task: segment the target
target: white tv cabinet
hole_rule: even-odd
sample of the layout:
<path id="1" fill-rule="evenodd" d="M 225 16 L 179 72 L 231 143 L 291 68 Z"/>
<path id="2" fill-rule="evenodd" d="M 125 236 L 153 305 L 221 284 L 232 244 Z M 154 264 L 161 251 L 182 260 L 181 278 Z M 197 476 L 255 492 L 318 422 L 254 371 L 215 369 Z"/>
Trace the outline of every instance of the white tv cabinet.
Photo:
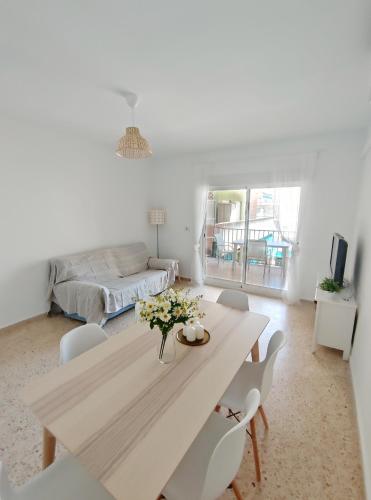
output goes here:
<path id="1" fill-rule="evenodd" d="M 343 351 L 343 359 L 348 361 L 350 353 L 352 337 L 357 306 L 352 294 L 352 288 L 346 288 L 338 293 L 332 293 L 321 290 L 317 285 L 315 296 L 315 301 L 317 302 L 315 320 L 312 352 L 314 353 L 318 344 L 329 347 L 335 348 Z"/>

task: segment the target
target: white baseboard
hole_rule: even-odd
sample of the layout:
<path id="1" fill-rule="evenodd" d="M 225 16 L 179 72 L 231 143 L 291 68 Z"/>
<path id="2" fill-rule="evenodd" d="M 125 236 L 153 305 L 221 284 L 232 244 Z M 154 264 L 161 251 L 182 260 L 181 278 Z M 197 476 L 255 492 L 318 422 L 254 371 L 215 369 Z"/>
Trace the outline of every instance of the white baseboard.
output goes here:
<path id="1" fill-rule="evenodd" d="M 363 440 L 363 432 L 364 427 L 357 397 L 357 392 L 355 386 L 352 369 L 352 356 L 350 359 L 350 368 L 353 398 L 357 422 L 358 432 L 358 437 L 360 445 L 361 454 L 361 458 L 363 473 L 363 477 L 365 493 L 366 500 L 371 500 L 371 465 L 369 462 L 365 447 L 365 440 Z"/>

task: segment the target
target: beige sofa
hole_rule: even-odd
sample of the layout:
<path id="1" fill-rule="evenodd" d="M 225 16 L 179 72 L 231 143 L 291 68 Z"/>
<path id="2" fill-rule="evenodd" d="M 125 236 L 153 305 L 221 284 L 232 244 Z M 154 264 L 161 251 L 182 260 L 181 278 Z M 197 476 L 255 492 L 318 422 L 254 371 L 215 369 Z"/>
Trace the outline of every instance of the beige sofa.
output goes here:
<path id="1" fill-rule="evenodd" d="M 150 257 L 146 245 L 141 242 L 127 245 L 94 250 L 76 254 L 55 258 L 50 261 L 49 299 L 51 303 L 51 309 L 61 310 L 68 316 L 83 321 L 96 323 L 103 325 L 107 320 L 120 314 L 134 305 L 136 300 L 160 293 L 173 284 L 178 273 L 178 265 L 176 260 L 168 259 L 159 259 Z"/>

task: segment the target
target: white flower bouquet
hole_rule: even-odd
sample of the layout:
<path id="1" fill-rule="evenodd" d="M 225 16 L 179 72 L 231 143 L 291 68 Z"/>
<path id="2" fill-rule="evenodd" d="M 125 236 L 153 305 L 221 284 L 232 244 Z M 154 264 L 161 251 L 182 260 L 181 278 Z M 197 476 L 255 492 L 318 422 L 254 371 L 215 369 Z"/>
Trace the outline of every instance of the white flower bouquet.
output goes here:
<path id="1" fill-rule="evenodd" d="M 151 329 L 158 327 L 162 334 L 162 341 L 159 354 L 161 360 L 167 336 L 175 324 L 191 322 L 198 318 L 204 317 L 204 313 L 199 310 L 199 302 L 202 296 L 190 297 L 190 291 L 169 289 L 161 294 L 146 300 L 140 300 L 138 310 L 139 320 L 144 323 L 148 323 Z"/>

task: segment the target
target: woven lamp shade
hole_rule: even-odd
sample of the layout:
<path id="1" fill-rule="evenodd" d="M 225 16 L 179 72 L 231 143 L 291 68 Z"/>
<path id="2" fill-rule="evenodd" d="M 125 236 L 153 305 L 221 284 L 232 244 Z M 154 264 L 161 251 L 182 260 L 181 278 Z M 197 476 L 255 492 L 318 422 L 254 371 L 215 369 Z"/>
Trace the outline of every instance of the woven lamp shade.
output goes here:
<path id="1" fill-rule="evenodd" d="M 149 223 L 155 225 L 162 225 L 166 223 L 166 210 L 164 209 L 158 208 L 154 208 L 149 211 Z"/>
<path id="2" fill-rule="evenodd" d="M 146 139 L 141 136 L 138 127 L 126 127 L 126 133 L 120 140 L 116 151 L 116 155 L 120 157 L 131 159 L 141 159 L 150 157 L 152 154 L 149 144 Z"/>

